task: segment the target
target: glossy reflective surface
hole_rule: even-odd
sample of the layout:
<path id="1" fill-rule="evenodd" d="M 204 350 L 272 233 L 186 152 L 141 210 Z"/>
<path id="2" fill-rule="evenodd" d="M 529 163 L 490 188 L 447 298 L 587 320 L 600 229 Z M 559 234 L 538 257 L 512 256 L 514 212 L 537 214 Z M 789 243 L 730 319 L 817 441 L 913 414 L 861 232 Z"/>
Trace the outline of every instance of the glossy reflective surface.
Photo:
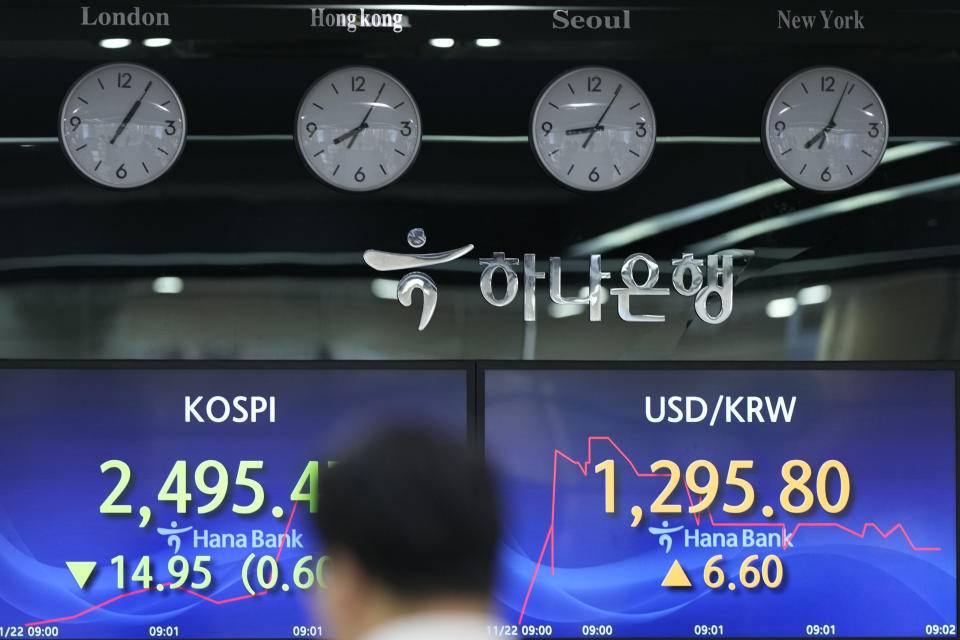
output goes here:
<path id="1" fill-rule="evenodd" d="M 855 33 L 788 33 L 777 29 L 776 13 L 731 6 L 633 7 L 647 30 L 578 32 L 551 28 L 551 10 L 411 11 L 403 33 L 298 30 L 299 13 L 198 9 L 178 22 L 168 47 L 107 50 L 96 45 L 105 32 L 69 26 L 32 30 L 60 10 L 40 3 L 11 8 L 23 36 L 0 44 L 0 66 L 11 94 L 30 98 L 1 102 L 0 197 L 0 355 L 6 357 L 718 359 L 939 359 L 960 357 L 960 220 L 956 215 L 960 187 L 960 123 L 944 105 L 960 102 L 955 46 L 957 14 L 930 5 L 895 14 L 873 9 L 870 31 Z M 155 69 L 176 86 L 192 119 L 185 153 L 167 175 L 144 188 L 119 192 L 98 188 L 79 176 L 59 149 L 56 126 L 61 99 L 75 79 L 99 63 L 135 61 Z M 350 65 L 375 66 L 400 79 L 416 98 L 426 126 L 417 160 L 403 178 L 372 194 L 340 193 L 318 182 L 299 157 L 290 122 L 306 87 L 323 73 Z M 869 79 L 886 106 L 892 124 L 889 147 L 873 175 L 849 191 L 823 197 L 785 183 L 764 152 L 759 135 L 764 107 L 775 88 L 795 70 L 820 64 L 839 66 Z M 642 174 L 621 189 L 599 194 L 578 194 L 557 184 L 537 165 L 528 140 L 531 110 L 542 87 L 566 70 L 584 65 L 616 68 L 640 84 L 657 110 L 657 150 Z M 710 325 L 674 286 L 674 260 L 722 253 L 733 256 L 733 310 L 726 322 Z M 632 299 L 630 314 L 663 316 L 664 322 L 627 322 L 618 307 L 624 262 L 637 252 L 647 254 L 660 267 L 657 286 L 673 293 Z M 485 260 L 500 252 L 516 262 L 518 294 L 503 308 L 489 303 L 480 287 Z M 473 244 L 474 250 L 450 262 L 383 272 L 364 264 L 363 253 L 442 254 Z M 436 308 L 423 332 L 421 293 L 412 289 L 409 309 L 395 298 L 400 279 L 419 270 L 437 286 Z M 550 300 L 550 257 L 562 258 L 562 298 L 588 298 L 588 304 L 556 304 Z M 597 270 L 612 275 L 590 292 L 590 255 L 601 255 Z M 492 277 L 490 296 L 504 298 L 508 280 L 499 272 Z M 407 233 L 419 226 L 429 240 L 419 249 L 407 244 Z M 450 49 L 428 44 L 433 37 L 453 38 Z M 499 37 L 497 48 L 475 45 L 483 37 Z M 634 262 L 634 280 L 644 283 L 644 266 Z M 602 318 L 591 323 L 591 296 Z M 211 16 L 231 17 L 229 29 Z"/>

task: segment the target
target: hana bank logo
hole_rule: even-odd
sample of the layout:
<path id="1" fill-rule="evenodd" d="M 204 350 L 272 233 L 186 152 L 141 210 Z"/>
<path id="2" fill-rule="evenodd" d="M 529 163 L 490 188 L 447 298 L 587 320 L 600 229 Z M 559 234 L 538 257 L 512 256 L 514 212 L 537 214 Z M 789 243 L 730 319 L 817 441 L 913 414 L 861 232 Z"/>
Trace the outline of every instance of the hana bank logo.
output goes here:
<path id="1" fill-rule="evenodd" d="M 669 554 L 671 550 L 673 541 L 672 534 L 684 529 L 683 525 L 671 528 L 670 529 L 668 521 L 664 520 L 661 527 L 648 527 L 648 531 L 654 535 L 659 535 L 658 542 L 658 546 L 665 546 L 665 553 Z"/>
<path id="2" fill-rule="evenodd" d="M 460 248 L 437 253 L 421 254 L 405 254 L 374 250 L 364 251 L 363 258 L 367 265 L 379 271 L 392 271 L 413 268 L 422 268 L 451 262 L 465 255 L 474 249 L 474 245 L 468 244 Z M 438 290 L 436 283 L 430 276 L 419 271 L 414 271 L 405 275 L 400 281 L 397 288 L 397 298 L 404 307 L 411 307 L 413 290 L 419 289 L 423 295 L 423 306 L 419 326 L 421 332 L 430 322 L 437 304 Z M 414 228 L 407 233 L 407 242 L 412 248 L 421 249 L 426 243 L 426 234 L 422 228 Z"/>
<path id="3" fill-rule="evenodd" d="M 612 279 L 611 273 L 602 269 L 601 254 L 591 254 L 586 262 L 588 286 L 582 288 L 577 296 L 563 295 L 561 287 L 562 273 L 562 258 L 549 257 L 549 272 L 537 270 L 536 253 L 523 253 L 523 260 L 509 257 L 503 252 L 493 252 L 492 257 L 480 258 L 480 291 L 485 301 L 496 307 L 506 307 L 520 296 L 523 303 L 523 321 L 537 322 L 536 290 L 538 281 L 547 280 L 550 301 L 556 305 L 587 306 L 591 323 L 601 321 L 603 302 L 615 297 L 619 317 L 624 321 L 634 323 L 666 322 L 665 314 L 637 313 L 631 306 L 631 300 L 645 300 L 649 296 L 670 296 L 671 288 L 658 286 L 660 278 L 660 264 L 646 253 L 633 253 L 623 261 L 619 274 L 624 286 L 605 289 L 601 281 Z M 704 260 L 684 252 L 680 258 L 672 259 L 673 273 L 671 279 L 674 291 L 682 296 L 692 298 L 694 311 L 701 320 L 710 324 L 721 324 L 733 313 L 733 253 L 711 254 Z M 363 253 L 364 263 L 378 271 L 392 271 L 423 268 L 445 264 L 463 257 L 474 249 L 473 243 L 458 248 L 435 253 L 409 254 L 370 249 Z M 404 307 L 413 305 L 413 291 L 420 290 L 424 299 L 418 328 L 422 332 L 428 325 L 436 310 L 439 288 L 430 276 L 418 270 L 407 274 L 397 283 L 396 297 Z M 407 233 L 407 243 L 417 250 L 426 244 L 426 234 L 422 228 L 414 228 Z M 494 275 L 502 272 L 505 288 L 501 295 L 494 289 Z"/>
<path id="4" fill-rule="evenodd" d="M 161 535 L 167 537 L 167 545 L 173 547 L 174 547 L 174 555 L 179 554 L 181 544 L 181 540 L 179 534 L 193 530 L 193 526 L 188 526 L 184 528 L 177 528 L 177 521 L 172 521 L 169 528 L 161 527 L 157 528 L 157 532 Z"/>

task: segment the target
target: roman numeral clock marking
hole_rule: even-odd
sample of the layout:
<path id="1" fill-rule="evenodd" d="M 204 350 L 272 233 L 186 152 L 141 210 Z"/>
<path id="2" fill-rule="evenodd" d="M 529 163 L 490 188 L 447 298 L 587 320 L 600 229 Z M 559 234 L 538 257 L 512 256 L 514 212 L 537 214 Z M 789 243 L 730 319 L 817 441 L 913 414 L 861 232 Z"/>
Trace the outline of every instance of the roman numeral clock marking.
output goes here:
<path id="1" fill-rule="evenodd" d="M 416 103 L 407 89 L 395 78 L 382 70 L 365 66 L 351 66 L 334 70 L 316 80 L 304 95 L 299 107 L 295 135 L 299 150 L 309 170 L 327 185 L 343 191 L 364 192 L 387 186 L 406 172 L 415 160 L 421 140 L 420 118 Z"/>
<path id="2" fill-rule="evenodd" d="M 535 104 L 529 136 L 534 153 L 541 166 L 554 180 L 571 189 L 588 192 L 606 191 L 624 186 L 637 177 L 647 164 L 656 141 L 656 122 L 647 96 L 634 80 L 617 70 L 604 67 L 583 67 L 563 73 L 546 86 Z"/>
<path id="3" fill-rule="evenodd" d="M 133 63 L 110 63 L 95 68 L 82 75 L 69 89 L 63 103 L 59 135 L 61 144 L 68 158 L 80 174 L 97 184 L 116 189 L 130 189 L 144 186 L 163 176 L 177 161 L 182 151 L 186 133 L 184 108 L 171 84 L 152 69 Z"/>

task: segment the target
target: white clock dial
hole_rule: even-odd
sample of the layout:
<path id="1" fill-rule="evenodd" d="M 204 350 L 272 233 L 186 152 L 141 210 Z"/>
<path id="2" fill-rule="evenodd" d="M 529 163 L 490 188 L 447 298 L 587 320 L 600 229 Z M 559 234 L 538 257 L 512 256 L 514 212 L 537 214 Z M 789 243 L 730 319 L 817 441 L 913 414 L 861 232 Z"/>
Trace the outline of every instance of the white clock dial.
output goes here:
<path id="1" fill-rule="evenodd" d="M 844 69 L 832 67 L 817 67 L 802 71 L 792 76 L 775 91 L 766 109 L 763 125 L 763 137 L 767 154 L 786 179 L 796 185 L 819 191 L 836 191 L 851 187 L 866 179 L 877 167 L 883 156 L 888 140 L 888 118 L 883 103 L 874 89 L 861 77 Z"/>
<path id="2" fill-rule="evenodd" d="M 66 94 L 61 110 L 59 130 L 61 143 L 66 154 L 81 174 L 102 185 L 114 188 L 134 188 L 151 182 L 165 173 L 177 160 L 184 146 L 186 129 L 184 110 L 177 93 L 162 76 L 143 66 L 127 63 L 116 63 L 95 68 L 79 79 Z"/>
<path id="3" fill-rule="evenodd" d="M 369 67 L 346 67 L 327 73 L 309 88 L 298 109 L 295 137 L 303 159 L 316 175 L 333 187 L 349 191 L 364 192 L 384 187 L 400 177 L 413 163 L 419 150 L 421 139 L 421 121 L 417 106 L 412 96 L 397 79 L 383 71 Z"/>
<path id="4" fill-rule="evenodd" d="M 648 162 L 655 144 L 656 126 L 653 110 L 644 92 L 633 80 L 616 70 L 600 67 L 583 67 L 564 73 L 546 87 L 536 102 L 531 120 L 530 140 L 536 156 L 546 171 L 564 185 L 581 191 L 604 191 L 622 186 L 637 176 Z"/>

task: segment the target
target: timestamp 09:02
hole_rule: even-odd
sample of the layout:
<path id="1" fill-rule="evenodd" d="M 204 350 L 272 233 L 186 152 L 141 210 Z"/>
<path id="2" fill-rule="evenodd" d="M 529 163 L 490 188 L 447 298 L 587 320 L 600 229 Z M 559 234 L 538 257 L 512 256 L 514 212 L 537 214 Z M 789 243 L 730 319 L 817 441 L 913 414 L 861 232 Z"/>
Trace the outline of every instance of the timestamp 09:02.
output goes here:
<path id="1" fill-rule="evenodd" d="M 957 624 L 927 624 L 924 629 L 925 635 L 930 636 L 957 636 Z"/>

